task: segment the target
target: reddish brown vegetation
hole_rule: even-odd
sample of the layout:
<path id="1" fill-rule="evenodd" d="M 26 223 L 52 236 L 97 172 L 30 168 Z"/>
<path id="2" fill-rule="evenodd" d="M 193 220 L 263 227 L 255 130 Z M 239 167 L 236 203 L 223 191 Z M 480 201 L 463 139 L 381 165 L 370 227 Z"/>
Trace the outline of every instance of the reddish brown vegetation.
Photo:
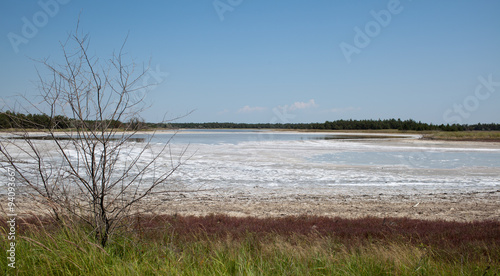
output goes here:
<path id="1" fill-rule="evenodd" d="M 400 218 L 381 218 L 369 217 L 357 219 L 347 219 L 309 216 L 274 218 L 232 217 L 221 215 L 213 215 L 204 217 L 186 216 L 171 216 L 164 215 L 136 218 L 131 223 L 132 229 L 143 234 L 145 238 L 149 237 L 154 238 L 158 235 L 165 235 L 166 231 L 182 239 L 199 238 L 200 234 L 210 237 L 224 238 L 229 235 L 235 239 L 246 237 L 249 233 L 264 236 L 270 234 L 282 236 L 301 235 L 307 236 L 311 235 L 332 237 L 341 242 L 384 240 L 400 241 L 426 245 L 449 246 L 458 246 L 463 244 L 484 243 L 500 245 L 500 221 L 455 222 L 443 221 L 431 221 Z"/>
<path id="2" fill-rule="evenodd" d="M 349 244 L 353 243 L 390 240 L 395 241 L 408 242 L 413 244 L 452 247 L 468 244 L 479 244 L 500 245 L 500 221 L 453 222 L 447 221 L 433 221 L 402 218 L 384 218 L 368 217 L 356 219 L 334 218 L 310 216 L 271 218 L 233 217 L 222 215 L 212 215 L 203 217 L 166 215 L 136 217 L 128 221 L 127 229 L 136 233 L 145 239 L 157 239 L 169 235 L 181 240 L 187 240 L 198 239 L 203 236 L 213 238 L 223 238 L 230 236 L 234 239 L 244 238 L 251 234 L 263 237 L 267 235 L 276 235 L 284 237 L 288 237 L 293 235 L 300 236 L 332 237 L 340 242 Z M 18 231 L 22 232 L 29 228 L 43 225 L 46 230 L 55 227 L 54 221 L 50 219 L 27 218 L 20 222 Z M 2 221 L 1 225 L 5 227 L 5 221 Z"/>

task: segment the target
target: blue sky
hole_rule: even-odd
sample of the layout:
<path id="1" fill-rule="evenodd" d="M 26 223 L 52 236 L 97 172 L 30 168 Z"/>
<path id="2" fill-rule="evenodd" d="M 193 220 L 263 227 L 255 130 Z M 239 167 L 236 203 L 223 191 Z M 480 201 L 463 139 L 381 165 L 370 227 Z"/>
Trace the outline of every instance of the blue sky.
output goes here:
<path id="1" fill-rule="evenodd" d="M 310 122 L 343 119 L 382 119 L 391 118 L 412 119 L 435 123 L 500 123 L 500 1 L 415 1 L 407 0 L 355 1 L 347 0 L 331 1 L 195 0 L 159 1 L 97 1 L 55 0 L 27 1 L 4 0 L 0 4 L 0 57 L 1 105 L 12 104 L 15 95 L 23 94 L 30 98 L 37 94 L 35 59 L 50 58 L 57 61 L 61 55 L 59 45 L 75 27 L 81 11 L 80 30 L 91 34 L 91 53 L 104 59 L 119 48 L 127 35 L 126 51 L 136 63 L 151 62 L 152 71 L 144 83 L 159 82 L 147 92 L 145 99 L 151 107 L 142 116 L 148 121 L 157 122 L 164 117 L 173 118 L 194 111 L 179 122 L 259 122 L 263 123 Z M 37 33 L 22 33 L 26 19 L 31 24 L 38 20 Z"/>

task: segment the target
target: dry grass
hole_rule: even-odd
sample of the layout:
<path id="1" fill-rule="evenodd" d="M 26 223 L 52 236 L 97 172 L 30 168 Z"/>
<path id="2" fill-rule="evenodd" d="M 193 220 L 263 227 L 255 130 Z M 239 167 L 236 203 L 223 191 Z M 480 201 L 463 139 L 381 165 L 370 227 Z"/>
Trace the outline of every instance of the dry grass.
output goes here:
<path id="1" fill-rule="evenodd" d="M 118 235 L 113 236 L 107 248 L 101 248 L 83 226 L 70 220 L 56 222 L 48 218 L 29 218 L 20 222 L 18 232 L 18 275 L 30 275 L 34 270 L 39 275 L 260 275 L 434 275 L 493 275 L 500 273 L 500 221 L 480 221 L 468 223 L 439 221 L 427 221 L 399 218 L 373 218 L 347 219 L 320 217 L 244 218 L 214 215 L 204 217 L 184 216 L 152 215 L 132 218 L 125 224 Z M 2 235 L 1 272 L 7 272 L 5 255 L 6 235 Z M 0 229 L 6 230 L 6 225 L 3 221 Z"/>

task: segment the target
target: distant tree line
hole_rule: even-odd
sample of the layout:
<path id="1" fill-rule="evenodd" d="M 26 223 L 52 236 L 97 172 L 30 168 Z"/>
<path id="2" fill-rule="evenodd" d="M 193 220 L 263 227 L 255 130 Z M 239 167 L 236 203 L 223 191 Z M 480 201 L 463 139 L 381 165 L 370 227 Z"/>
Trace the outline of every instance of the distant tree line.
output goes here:
<path id="1" fill-rule="evenodd" d="M 134 118 L 128 122 L 112 121 L 109 127 L 116 128 L 124 128 L 126 125 L 133 129 L 139 129 L 150 128 L 148 129 L 162 128 L 175 129 L 180 128 L 203 129 L 283 129 L 310 130 L 377 130 L 392 129 L 414 131 L 487 131 L 500 130 L 500 124 L 491 123 L 486 125 L 480 123 L 471 125 L 465 124 L 431 124 L 419 122 L 412 120 L 391 119 L 381 120 L 345 120 L 327 121 L 323 123 L 241 123 L 219 122 L 197 123 L 147 123 L 140 119 Z M 7 111 L 0 113 L 0 129 L 18 128 L 33 129 L 50 129 L 48 128 L 60 129 L 77 128 L 76 121 L 65 116 L 54 116 L 51 120 L 51 117 L 45 114 L 24 114 Z"/>
<path id="2" fill-rule="evenodd" d="M 49 129 L 61 129 L 78 128 L 82 126 L 82 121 L 69 118 L 65 116 L 59 115 L 52 117 L 46 114 L 29 114 L 17 113 L 9 111 L 4 112 L 0 112 L 0 129 L 34 129 L 38 130 Z M 113 128 L 117 129 L 127 127 L 135 130 L 144 128 L 146 125 L 142 119 L 134 118 L 127 122 L 126 124 L 117 120 L 104 121 L 109 122 L 109 128 Z M 92 126 L 95 121 L 84 121 L 87 126 Z"/>
<path id="3" fill-rule="evenodd" d="M 154 124 L 146 124 L 152 128 L 176 128 L 211 129 L 215 128 L 240 129 L 250 128 L 257 129 L 285 129 L 308 130 L 377 130 L 392 129 L 414 131 L 473 131 L 471 130 L 485 131 L 500 130 L 500 124 L 483 124 L 479 123 L 473 125 L 461 124 L 444 124 L 438 125 L 419 122 L 412 120 L 391 119 L 381 120 L 354 120 L 345 120 L 327 121 L 323 123 L 234 123 L 227 122 L 223 123 L 214 122 L 206 123 L 186 123 Z"/>

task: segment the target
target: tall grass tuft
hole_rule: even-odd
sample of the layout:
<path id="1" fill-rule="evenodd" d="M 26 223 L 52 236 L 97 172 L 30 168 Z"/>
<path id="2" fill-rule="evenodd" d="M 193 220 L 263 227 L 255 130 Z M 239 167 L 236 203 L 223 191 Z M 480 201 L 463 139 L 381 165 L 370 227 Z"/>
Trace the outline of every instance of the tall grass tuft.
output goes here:
<path id="1" fill-rule="evenodd" d="M 500 222 L 492 221 L 466 223 L 401 219 L 380 219 L 376 218 L 346 219 L 318 217 L 292 217 L 263 219 L 253 218 L 240 218 L 213 215 L 204 217 L 178 216 L 144 216 L 132 219 L 121 228 L 121 232 L 113 237 L 105 248 L 101 247 L 85 226 L 68 219 L 58 222 L 45 218 L 41 219 L 33 218 L 25 220 L 20 226 L 16 250 L 16 270 L 7 267 L 5 225 L 1 226 L 1 275 L 141 275 L 491 275 L 500 274 Z"/>

